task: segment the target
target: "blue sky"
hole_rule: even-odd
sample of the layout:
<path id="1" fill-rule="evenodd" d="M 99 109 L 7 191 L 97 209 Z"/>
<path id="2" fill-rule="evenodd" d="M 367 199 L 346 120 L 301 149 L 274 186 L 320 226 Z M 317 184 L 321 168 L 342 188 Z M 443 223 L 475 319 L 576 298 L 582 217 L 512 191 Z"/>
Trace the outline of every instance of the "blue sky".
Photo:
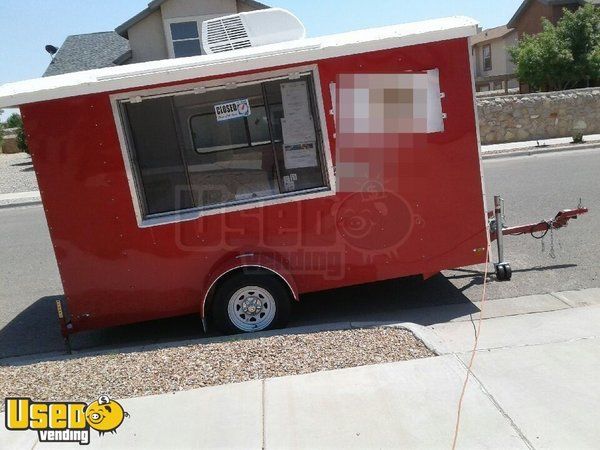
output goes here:
<path id="1" fill-rule="evenodd" d="M 60 46 L 67 35 L 111 30 L 147 6 L 148 0 L 0 0 L 0 27 L 3 37 L 0 49 L 0 84 L 41 76 L 50 61 L 50 56 L 43 50 L 46 44 Z M 455 15 L 467 15 L 479 20 L 482 26 L 486 28 L 505 24 L 520 5 L 521 0 L 497 0 L 493 2 L 478 0 L 382 0 L 378 1 L 352 0 L 262 0 L 270 5 L 288 9 L 297 15 L 304 23 L 310 37 L 340 32 Z"/>

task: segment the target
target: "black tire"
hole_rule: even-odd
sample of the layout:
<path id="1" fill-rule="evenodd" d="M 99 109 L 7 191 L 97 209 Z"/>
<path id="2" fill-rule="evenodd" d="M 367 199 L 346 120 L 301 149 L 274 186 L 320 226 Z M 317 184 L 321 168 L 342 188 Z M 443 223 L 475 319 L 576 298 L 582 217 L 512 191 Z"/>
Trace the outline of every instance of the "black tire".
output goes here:
<path id="1" fill-rule="evenodd" d="M 291 311 L 291 296 L 287 287 L 278 277 L 264 273 L 254 273 L 250 274 L 241 272 L 228 278 L 221 283 L 217 287 L 212 305 L 212 319 L 215 326 L 224 333 L 229 334 L 247 333 L 281 328 L 287 326 Z M 270 294 L 275 304 L 275 313 L 273 318 L 267 326 L 253 330 L 241 329 L 231 320 L 228 310 L 229 304 L 234 294 L 239 290 L 251 286 L 262 288 Z"/>
<path id="2" fill-rule="evenodd" d="M 498 281 L 505 281 L 506 279 L 506 274 L 504 265 L 498 265 L 496 268 L 496 276 Z"/>
<path id="3" fill-rule="evenodd" d="M 504 265 L 505 275 L 505 279 L 506 281 L 510 281 L 512 277 L 512 269 L 510 265 L 508 263 Z"/>

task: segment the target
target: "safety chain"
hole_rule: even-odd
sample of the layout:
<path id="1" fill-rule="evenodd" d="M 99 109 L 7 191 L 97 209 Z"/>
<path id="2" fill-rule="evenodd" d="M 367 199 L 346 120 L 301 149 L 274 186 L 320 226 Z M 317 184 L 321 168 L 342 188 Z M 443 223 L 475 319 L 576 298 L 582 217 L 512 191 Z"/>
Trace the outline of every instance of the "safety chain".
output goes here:
<path id="1" fill-rule="evenodd" d="M 547 222 L 548 228 L 547 232 L 540 238 L 542 247 L 541 249 L 542 253 L 545 253 L 545 238 L 548 231 L 550 235 L 550 246 L 548 254 L 551 259 L 556 259 L 554 231 L 555 229 L 554 220 Z"/>

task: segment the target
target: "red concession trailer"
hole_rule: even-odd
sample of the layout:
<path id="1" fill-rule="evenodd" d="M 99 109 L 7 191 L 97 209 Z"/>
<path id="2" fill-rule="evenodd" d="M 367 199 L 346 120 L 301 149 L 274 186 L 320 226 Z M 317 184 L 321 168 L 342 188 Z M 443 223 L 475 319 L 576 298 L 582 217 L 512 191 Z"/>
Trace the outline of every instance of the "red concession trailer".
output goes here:
<path id="1" fill-rule="evenodd" d="M 488 234 L 475 106 L 469 38 L 478 31 L 475 20 L 457 17 L 307 39 L 302 39 L 211 54 L 113 67 L 10 84 L 0 87 L 0 107 L 20 106 L 65 294 L 59 309 L 66 333 L 194 313 L 211 320 L 224 331 L 256 331 L 285 325 L 292 303 L 305 293 L 421 274 L 427 277 L 442 270 L 486 262 Z"/>

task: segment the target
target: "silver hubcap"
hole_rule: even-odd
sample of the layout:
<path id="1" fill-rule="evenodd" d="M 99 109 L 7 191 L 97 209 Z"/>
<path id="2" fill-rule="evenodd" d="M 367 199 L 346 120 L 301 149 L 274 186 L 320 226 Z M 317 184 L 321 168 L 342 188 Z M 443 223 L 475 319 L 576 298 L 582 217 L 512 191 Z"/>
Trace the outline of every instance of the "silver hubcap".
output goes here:
<path id="1" fill-rule="evenodd" d="M 228 303 L 228 314 L 229 318 L 235 327 L 244 332 L 260 331 L 265 329 L 273 322 L 276 311 L 276 305 L 273 296 L 265 289 L 255 286 L 249 286 L 240 289 L 233 294 Z"/>

